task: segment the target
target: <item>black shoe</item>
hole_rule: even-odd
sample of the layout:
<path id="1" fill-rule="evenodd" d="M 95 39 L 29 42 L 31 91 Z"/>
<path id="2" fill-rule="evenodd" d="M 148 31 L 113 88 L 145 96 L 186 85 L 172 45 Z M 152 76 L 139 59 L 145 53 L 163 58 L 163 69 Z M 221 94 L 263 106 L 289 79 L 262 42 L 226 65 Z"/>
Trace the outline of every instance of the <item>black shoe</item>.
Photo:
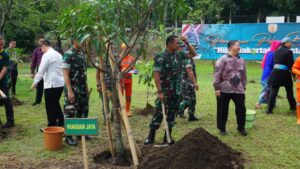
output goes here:
<path id="1" fill-rule="evenodd" d="M 267 111 L 264 113 L 269 114 L 273 114 L 273 112 L 269 112 Z"/>
<path id="2" fill-rule="evenodd" d="M 156 130 L 152 129 L 151 128 L 147 138 L 145 139 L 144 144 L 145 145 L 153 144 L 155 140 L 155 138 Z"/>
<path id="3" fill-rule="evenodd" d="M 170 145 L 174 144 L 176 142 L 172 139 L 171 132 L 172 134 L 172 129 L 169 129 L 170 137 L 170 142 L 168 142 L 167 138 L 166 134 L 167 136 L 166 131 L 164 135 L 163 143 L 168 143 Z"/>
<path id="4" fill-rule="evenodd" d="M 77 146 L 77 142 L 70 136 L 67 136 L 65 139 L 65 143 L 71 146 Z"/>
<path id="5" fill-rule="evenodd" d="M 247 136 L 247 132 L 244 128 L 244 130 L 238 130 L 239 133 L 243 136 Z"/>
<path id="6" fill-rule="evenodd" d="M 92 140 L 93 138 L 93 137 L 88 135 L 84 137 L 86 138 L 84 139 L 88 140 Z"/>
<path id="7" fill-rule="evenodd" d="M 188 120 L 189 121 L 198 121 L 199 119 L 195 117 L 195 115 L 194 114 L 190 114 Z"/>
<path id="8" fill-rule="evenodd" d="M 296 112 L 296 108 L 290 108 L 290 113 L 295 113 Z"/>
<path id="9" fill-rule="evenodd" d="M 227 133 L 224 129 L 224 132 L 223 130 L 219 130 L 219 134 L 223 136 L 227 135 Z"/>
<path id="10" fill-rule="evenodd" d="M 33 106 L 35 106 L 41 103 L 34 102 L 32 105 Z"/>
<path id="11" fill-rule="evenodd" d="M 178 114 L 180 118 L 187 118 L 184 116 L 184 112 L 179 112 Z"/>
<path id="12" fill-rule="evenodd" d="M 14 127 L 14 123 L 12 122 L 8 122 L 1 127 L 3 128 L 10 128 Z"/>

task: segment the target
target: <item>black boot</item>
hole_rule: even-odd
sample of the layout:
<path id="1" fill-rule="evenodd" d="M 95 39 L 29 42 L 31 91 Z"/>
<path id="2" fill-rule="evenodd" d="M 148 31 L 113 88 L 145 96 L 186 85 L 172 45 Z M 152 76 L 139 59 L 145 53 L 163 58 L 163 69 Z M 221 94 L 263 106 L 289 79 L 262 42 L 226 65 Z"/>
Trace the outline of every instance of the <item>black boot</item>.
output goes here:
<path id="1" fill-rule="evenodd" d="M 168 143 L 167 137 L 166 130 L 164 136 L 163 143 L 167 143 L 170 145 L 174 144 L 175 142 L 172 138 L 172 134 L 171 136 L 172 132 L 172 128 L 169 128 L 170 139 L 170 143 Z"/>
<path id="2" fill-rule="evenodd" d="M 178 113 L 179 117 L 181 118 L 185 118 L 184 113 L 184 111 L 182 111 Z"/>
<path id="3" fill-rule="evenodd" d="M 246 130 L 244 129 L 240 130 L 239 128 L 238 131 L 242 136 L 247 136 L 248 135 Z"/>
<path id="4" fill-rule="evenodd" d="M 71 146 L 77 146 L 77 141 L 74 140 L 72 136 L 66 136 L 65 141 L 65 143 Z"/>
<path id="5" fill-rule="evenodd" d="M 14 127 L 14 122 L 12 121 L 8 121 L 7 123 L 2 126 L 2 128 L 10 128 Z"/>
<path id="6" fill-rule="evenodd" d="M 148 136 L 144 142 L 145 145 L 152 144 L 154 143 L 155 139 L 156 130 L 154 129 L 150 129 Z"/>
<path id="7" fill-rule="evenodd" d="M 196 118 L 194 114 L 189 114 L 188 122 L 189 121 L 198 121 L 199 119 L 197 117 Z"/>

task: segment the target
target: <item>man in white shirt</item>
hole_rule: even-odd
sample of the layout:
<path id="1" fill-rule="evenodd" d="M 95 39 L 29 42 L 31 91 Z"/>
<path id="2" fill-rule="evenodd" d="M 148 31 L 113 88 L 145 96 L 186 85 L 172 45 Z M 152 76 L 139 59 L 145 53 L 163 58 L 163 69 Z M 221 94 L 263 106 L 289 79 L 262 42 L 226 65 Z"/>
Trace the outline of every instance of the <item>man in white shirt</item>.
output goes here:
<path id="1" fill-rule="evenodd" d="M 34 78 L 34 81 L 31 88 L 36 88 L 40 80 L 44 79 L 44 87 L 46 111 L 47 115 L 48 122 L 48 126 L 64 126 L 64 118 L 61 107 L 59 102 L 61 95 L 63 91 L 64 81 L 62 67 L 63 62 L 62 61 L 62 55 L 60 54 L 52 48 L 48 40 L 43 40 L 41 47 L 43 53 L 44 53 L 37 73 Z"/>

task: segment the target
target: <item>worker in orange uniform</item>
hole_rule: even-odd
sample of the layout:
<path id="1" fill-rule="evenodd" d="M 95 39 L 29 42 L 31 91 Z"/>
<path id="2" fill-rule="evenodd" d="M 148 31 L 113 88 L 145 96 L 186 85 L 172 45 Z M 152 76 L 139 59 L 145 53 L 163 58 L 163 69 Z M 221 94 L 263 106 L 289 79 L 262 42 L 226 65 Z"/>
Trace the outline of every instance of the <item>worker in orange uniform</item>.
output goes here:
<path id="1" fill-rule="evenodd" d="M 132 115 L 132 114 L 130 110 L 131 103 L 132 87 L 132 74 L 131 72 L 124 74 L 120 82 L 121 84 L 122 93 L 124 96 L 124 91 L 125 89 L 126 105 L 126 112 L 128 117 L 131 117 Z M 127 56 L 122 59 L 121 62 L 120 67 L 120 71 L 122 71 L 122 72 L 126 70 L 134 60 L 134 57 L 129 54 Z M 126 45 L 123 43 L 121 46 L 122 51 L 119 56 L 120 58 L 123 56 L 126 49 Z M 130 69 L 132 70 L 136 69 L 134 68 Z"/>
<path id="2" fill-rule="evenodd" d="M 300 57 L 298 57 L 294 63 L 292 68 L 292 72 L 296 75 L 297 75 L 296 85 L 297 105 L 297 124 L 300 125 Z"/>

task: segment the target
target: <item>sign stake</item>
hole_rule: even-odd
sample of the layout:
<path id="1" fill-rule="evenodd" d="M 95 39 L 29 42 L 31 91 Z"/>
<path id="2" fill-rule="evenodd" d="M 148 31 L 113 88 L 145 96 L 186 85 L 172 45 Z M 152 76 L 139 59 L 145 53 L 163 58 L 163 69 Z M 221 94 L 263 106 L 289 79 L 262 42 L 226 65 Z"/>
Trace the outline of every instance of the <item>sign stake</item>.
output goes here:
<path id="1" fill-rule="evenodd" d="M 84 134 L 82 137 L 81 135 L 82 146 L 83 160 L 84 165 L 84 169 L 88 169 L 88 160 L 86 146 L 86 140 Z"/>

